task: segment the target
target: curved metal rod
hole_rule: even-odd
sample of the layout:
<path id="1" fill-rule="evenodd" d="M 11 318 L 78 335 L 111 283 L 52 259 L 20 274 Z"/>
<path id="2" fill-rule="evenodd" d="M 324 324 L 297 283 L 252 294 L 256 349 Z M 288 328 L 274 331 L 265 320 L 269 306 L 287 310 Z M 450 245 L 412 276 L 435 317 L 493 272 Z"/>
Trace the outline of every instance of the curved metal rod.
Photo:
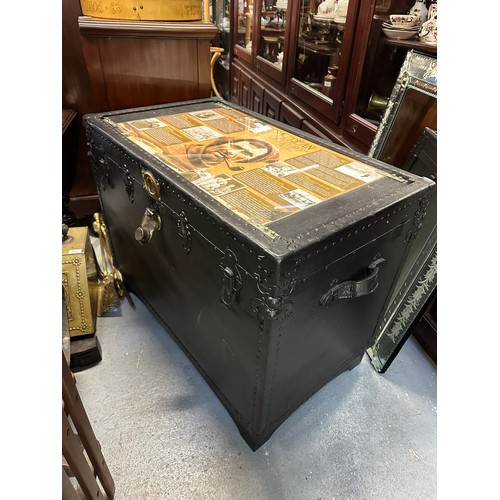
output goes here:
<path id="1" fill-rule="evenodd" d="M 210 53 L 212 54 L 210 62 L 210 77 L 211 87 L 213 91 L 216 96 L 221 98 L 222 97 L 220 93 L 219 93 L 214 80 L 214 75 L 213 73 L 215 64 L 223 51 L 224 53 L 224 49 L 219 47 L 212 47 L 214 46 L 210 47 Z"/>

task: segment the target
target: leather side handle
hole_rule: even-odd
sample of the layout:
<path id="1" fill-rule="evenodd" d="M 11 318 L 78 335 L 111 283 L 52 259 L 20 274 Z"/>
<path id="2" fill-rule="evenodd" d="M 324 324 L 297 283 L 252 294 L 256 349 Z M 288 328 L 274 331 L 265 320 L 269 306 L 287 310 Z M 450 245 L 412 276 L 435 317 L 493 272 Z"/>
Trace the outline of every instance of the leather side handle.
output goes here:
<path id="1" fill-rule="evenodd" d="M 325 306 L 329 306 L 334 300 L 343 299 L 354 298 L 370 294 L 378 287 L 379 281 L 378 276 L 380 267 L 386 260 L 382 258 L 376 258 L 368 267 L 368 275 L 364 278 L 358 281 L 354 280 L 349 280 L 335 285 L 326 292 L 323 295 L 320 299 L 320 305 Z"/>

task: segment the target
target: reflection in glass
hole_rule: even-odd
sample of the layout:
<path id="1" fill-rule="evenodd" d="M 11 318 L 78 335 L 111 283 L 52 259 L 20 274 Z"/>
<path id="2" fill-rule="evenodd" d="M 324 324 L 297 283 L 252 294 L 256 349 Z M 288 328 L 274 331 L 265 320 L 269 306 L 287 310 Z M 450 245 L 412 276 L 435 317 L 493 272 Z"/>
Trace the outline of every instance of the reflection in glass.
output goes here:
<path id="1" fill-rule="evenodd" d="M 281 70 L 283 60 L 286 17 L 288 6 L 288 0 L 262 0 L 262 9 L 260 23 L 260 34 L 259 55 L 272 63 Z"/>
<path id="2" fill-rule="evenodd" d="M 230 7 L 229 0 L 212 0 L 210 5 L 211 9 L 211 21 L 217 25 L 219 33 L 218 38 L 218 46 L 224 49 L 217 62 L 222 65 L 227 71 L 229 68 L 229 48 L 230 26 Z"/>
<path id="3" fill-rule="evenodd" d="M 246 50 L 251 54 L 252 44 L 252 28 L 253 6 L 253 0 L 237 0 L 237 44 Z"/>
<path id="4" fill-rule="evenodd" d="M 343 1 L 324 0 L 317 6 L 315 0 L 302 0 L 300 9 L 299 28 L 295 61 L 294 77 L 310 88 L 312 92 L 318 93 L 331 99 L 334 94 L 336 82 L 336 75 L 340 61 L 342 40 L 347 9 L 347 2 Z"/>
<path id="5" fill-rule="evenodd" d="M 416 143 L 421 133 L 427 128 L 437 131 L 437 58 L 429 55 L 425 55 L 411 50 L 407 54 L 389 99 L 390 104 L 384 114 L 370 150 L 369 154 L 387 163 L 402 168 L 408 156 L 412 146 Z M 404 134 L 394 132 L 405 130 Z"/>

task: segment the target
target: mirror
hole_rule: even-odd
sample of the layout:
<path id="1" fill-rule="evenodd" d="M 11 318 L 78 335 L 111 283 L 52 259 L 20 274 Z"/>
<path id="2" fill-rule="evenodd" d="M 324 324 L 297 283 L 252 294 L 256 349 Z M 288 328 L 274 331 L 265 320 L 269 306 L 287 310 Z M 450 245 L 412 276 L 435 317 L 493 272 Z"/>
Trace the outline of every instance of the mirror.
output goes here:
<path id="1" fill-rule="evenodd" d="M 437 131 L 437 58 L 411 50 L 407 54 L 389 99 L 385 107 L 385 111 L 368 154 L 370 156 L 395 166 L 401 168 L 405 162 L 411 149 L 426 127 Z"/>
<path id="2" fill-rule="evenodd" d="M 387 105 L 368 155 L 418 175 L 437 181 L 437 62 L 434 57 L 410 51 L 407 55 Z M 388 304 L 377 327 L 375 343 L 367 352 L 375 369 L 381 373 L 385 372 L 411 333 L 411 329 L 419 320 L 433 296 L 437 287 L 437 204 L 435 196 L 428 205 L 422 207 L 423 218 Z"/>
<path id="3" fill-rule="evenodd" d="M 251 54 L 252 48 L 252 29 L 253 7 L 253 0 L 238 0 L 237 7 L 237 24 L 236 28 L 237 32 L 237 44 L 245 51 Z"/>

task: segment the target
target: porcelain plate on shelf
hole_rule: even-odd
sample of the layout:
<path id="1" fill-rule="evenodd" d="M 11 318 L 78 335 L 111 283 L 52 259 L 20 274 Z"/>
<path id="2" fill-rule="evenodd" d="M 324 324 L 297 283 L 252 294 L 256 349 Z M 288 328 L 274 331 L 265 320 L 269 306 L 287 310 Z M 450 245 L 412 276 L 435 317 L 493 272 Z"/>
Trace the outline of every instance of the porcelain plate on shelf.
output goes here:
<path id="1" fill-rule="evenodd" d="M 385 35 L 389 38 L 393 39 L 406 40 L 416 36 L 417 32 L 416 30 L 402 30 L 400 29 L 396 30 L 392 29 L 382 28 L 383 31 Z"/>
<path id="2" fill-rule="evenodd" d="M 385 22 L 381 24 L 383 29 L 384 28 L 390 29 L 394 31 L 402 31 L 400 30 L 407 31 L 419 31 L 419 30 L 421 26 L 420 25 L 416 26 L 402 28 L 402 27 L 392 25 L 392 24 Z"/>

